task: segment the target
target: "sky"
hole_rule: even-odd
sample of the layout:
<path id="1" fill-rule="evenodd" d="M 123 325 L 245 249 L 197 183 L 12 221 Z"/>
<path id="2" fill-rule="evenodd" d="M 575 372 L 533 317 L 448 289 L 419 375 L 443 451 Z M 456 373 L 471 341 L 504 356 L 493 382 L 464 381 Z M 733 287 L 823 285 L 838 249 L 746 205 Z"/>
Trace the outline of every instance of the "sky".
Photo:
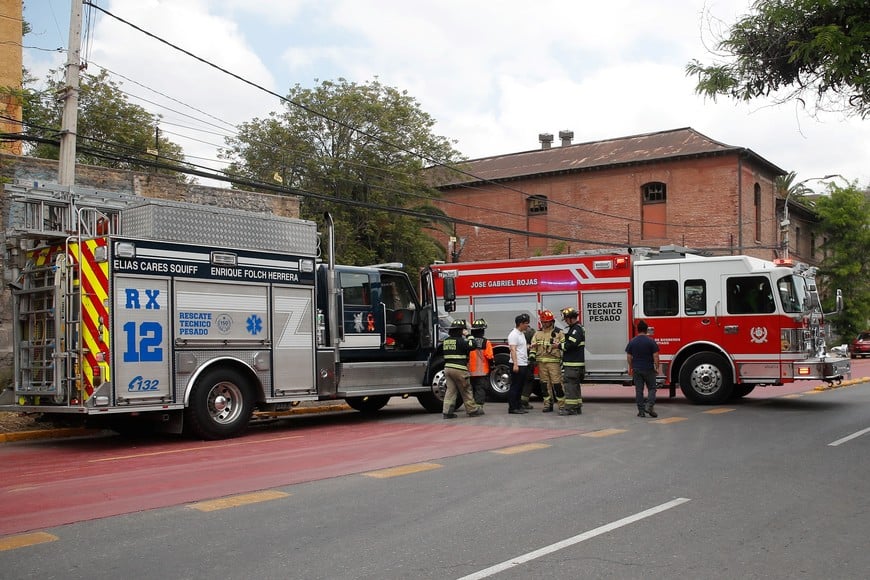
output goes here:
<path id="1" fill-rule="evenodd" d="M 455 141 L 455 148 L 470 159 L 538 149 L 540 133 L 552 133 L 558 146 L 560 130 L 572 130 L 577 143 L 690 127 L 719 142 L 749 149 L 821 192 L 828 177 L 839 185 L 856 181 L 862 187 L 870 185 L 870 122 L 836 113 L 812 113 L 795 102 L 778 105 L 764 99 L 740 103 L 724 97 L 714 102 L 694 93 L 695 79 L 685 76 L 685 65 L 694 58 L 709 64 L 716 44 L 739 17 L 748 12 L 752 0 L 670 0 L 666 2 L 545 0 L 216 0 L 99 0 L 99 6 L 148 32 L 280 95 L 297 84 L 309 88 L 338 77 L 362 84 L 374 80 L 407 92 L 436 122 L 433 133 Z M 217 150 L 236 125 L 281 109 L 277 98 L 195 60 L 98 11 L 86 9 L 82 54 L 92 74 L 105 67 L 133 101 L 161 117 L 161 132 L 182 146 L 193 162 L 219 169 Z M 25 17 L 33 30 L 24 40 L 24 65 L 39 80 L 64 62 L 69 33 L 70 0 L 25 0 Z"/>

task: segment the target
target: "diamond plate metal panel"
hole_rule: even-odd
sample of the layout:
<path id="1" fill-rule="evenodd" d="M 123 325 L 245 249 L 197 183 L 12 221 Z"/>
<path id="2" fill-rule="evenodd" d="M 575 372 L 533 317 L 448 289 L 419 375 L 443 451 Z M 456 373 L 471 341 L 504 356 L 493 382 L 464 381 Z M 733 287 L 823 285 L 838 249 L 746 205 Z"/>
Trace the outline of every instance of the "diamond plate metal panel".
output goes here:
<path id="1" fill-rule="evenodd" d="M 316 226 L 314 222 L 265 214 L 160 200 L 149 200 L 144 203 L 124 209 L 121 213 L 121 233 L 126 236 L 211 246 L 284 252 L 307 256 L 316 256 L 318 252 L 318 239 Z"/>

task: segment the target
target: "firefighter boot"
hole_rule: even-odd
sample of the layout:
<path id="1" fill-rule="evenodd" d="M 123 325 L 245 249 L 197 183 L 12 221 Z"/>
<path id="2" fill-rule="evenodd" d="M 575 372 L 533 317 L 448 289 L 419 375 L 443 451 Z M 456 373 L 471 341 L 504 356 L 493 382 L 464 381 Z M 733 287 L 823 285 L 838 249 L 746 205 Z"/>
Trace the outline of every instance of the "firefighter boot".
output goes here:
<path id="1" fill-rule="evenodd" d="M 453 411 L 455 411 L 455 407 L 456 406 L 452 405 L 448 407 L 447 412 L 443 413 L 443 419 L 452 419 L 457 418 L 457 414 Z"/>
<path id="2" fill-rule="evenodd" d="M 645 410 L 648 415 L 654 418 L 658 417 L 657 411 L 656 413 L 654 409 L 655 404 L 647 404 Z"/>
<path id="3" fill-rule="evenodd" d="M 547 413 L 553 412 L 553 405 L 552 401 L 548 400 L 546 400 L 542 412 Z"/>

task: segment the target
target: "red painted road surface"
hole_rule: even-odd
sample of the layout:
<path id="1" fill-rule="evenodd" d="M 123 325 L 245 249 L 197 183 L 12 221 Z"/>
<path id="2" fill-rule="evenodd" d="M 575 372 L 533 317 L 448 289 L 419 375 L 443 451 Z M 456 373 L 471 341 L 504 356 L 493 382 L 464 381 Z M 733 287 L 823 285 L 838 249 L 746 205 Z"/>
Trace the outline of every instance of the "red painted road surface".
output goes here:
<path id="1" fill-rule="evenodd" d="M 214 442 L 195 442 L 173 439 L 133 444 L 120 438 L 68 440 L 4 446 L 0 449 L 0 536 L 88 520 L 363 472 L 572 435 L 582 431 L 445 424 L 410 424 L 373 421 L 253 432 L 241 438 Z"/>
<path id="2" fill-rule="evenodd" d="M 0 536 L 57 526 L 65 524 L 329 478 L 523 444 L 582 433 L 585 429 L 557 429 L 485 425 L 468 421 L 421 423 L 369 420 L 352 412 L 338 419 L 263 430 L 254 429 L 241 438 L 224 441 L 198 442 L 175 438 L 135 441 L 114 437 L 43 441 L 0 445 Z M 584 385 L 585 403 L 633 407 L 633 389 L 629 387 Z M 756 389 L 748 399 L 771 398 L 812 390 L 821 383 L 803 382 Z M 870 376 L 870 359 L 852 360 L 854 378 Z M 666 390 L 659 393 L 662 410 L 669 406 Z M 670 404 L 691 406 L 680 395 Z"/>

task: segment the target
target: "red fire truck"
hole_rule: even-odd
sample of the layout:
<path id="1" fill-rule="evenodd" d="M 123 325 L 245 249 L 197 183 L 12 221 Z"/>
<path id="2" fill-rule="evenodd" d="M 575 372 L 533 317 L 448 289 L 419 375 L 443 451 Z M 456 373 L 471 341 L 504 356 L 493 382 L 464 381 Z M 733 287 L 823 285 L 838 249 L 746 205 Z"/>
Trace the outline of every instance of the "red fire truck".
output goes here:
<path id="1" fill-rule="evenodd" d="M 505 342 L 517 314 L 528 313 L 534 321 L 541 310 L 559 311 L 569 305 L 578 309 L 586 332 L 586 382 L 631 384 L 624 349 L 639 319 L 645 320 L 660 348 L 664 384 L 674 396 L 676 385 L 694 403 L 715 404 L 750 393 L 756 386 L 778 385 L 795 380 L 840 381 L 851 372 L 849 359 L 828 354 L 825 347 L 824 320 L 812 269 L 800 264 L 776 263 L 748 256 L 702 256 L 682 248 L 668 247 L 657 250 L 593 251 L 578 254 L 509 260 L 432 265 L 440 308 L 460 318 L 487 319 L 487 336 L 498 344 L 496 362 L 490 378 L 490 396 L 504 399 L 509 385 L 508 349 Z M 837 310 L 842 310 L 842 294 L 837 290 Z M 455 302 L 448 299 L 455 290 Z"/>

